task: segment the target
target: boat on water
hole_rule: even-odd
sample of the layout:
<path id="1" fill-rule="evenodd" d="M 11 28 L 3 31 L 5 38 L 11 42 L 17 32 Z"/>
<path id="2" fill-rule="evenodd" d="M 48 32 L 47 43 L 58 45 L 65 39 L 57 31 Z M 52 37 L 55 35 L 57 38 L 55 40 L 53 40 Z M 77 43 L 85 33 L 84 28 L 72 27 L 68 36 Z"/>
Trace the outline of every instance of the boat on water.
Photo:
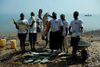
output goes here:
<path id="1" fill-rule="evenodd" d="M 84 15 L 87 16 L 93 16 L 90 14 L 86 14 L 88 15 Z"/>

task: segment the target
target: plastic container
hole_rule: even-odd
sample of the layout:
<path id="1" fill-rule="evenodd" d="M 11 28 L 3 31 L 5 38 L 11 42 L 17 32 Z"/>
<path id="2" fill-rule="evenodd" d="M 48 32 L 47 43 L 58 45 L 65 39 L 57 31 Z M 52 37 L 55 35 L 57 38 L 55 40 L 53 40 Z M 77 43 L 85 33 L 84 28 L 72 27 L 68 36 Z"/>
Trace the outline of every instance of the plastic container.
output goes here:
<path id="1" fill-rule="evenodd" d="M 11 48 L 14 49 L 16 48 L 16 40 L 11 40 Z"/>
<path id="2" fill-rule="evenodd" d="M 0 47 L 5 47 L 6 45 L 6 39 L 0 39 Z"/>

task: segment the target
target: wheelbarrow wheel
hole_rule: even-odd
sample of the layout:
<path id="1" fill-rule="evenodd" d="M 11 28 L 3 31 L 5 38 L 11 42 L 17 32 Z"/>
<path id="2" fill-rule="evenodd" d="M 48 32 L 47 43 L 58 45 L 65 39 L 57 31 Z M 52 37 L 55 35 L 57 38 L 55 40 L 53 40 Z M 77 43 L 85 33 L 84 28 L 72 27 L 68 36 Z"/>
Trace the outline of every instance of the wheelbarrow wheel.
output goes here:
<path id="1" fill-rule="evenodd" d="M 88 56 L 88 54 L 86 50 L 85 49 L 81 51 L 81 54 L 83 61 L 87 60 Z"/>

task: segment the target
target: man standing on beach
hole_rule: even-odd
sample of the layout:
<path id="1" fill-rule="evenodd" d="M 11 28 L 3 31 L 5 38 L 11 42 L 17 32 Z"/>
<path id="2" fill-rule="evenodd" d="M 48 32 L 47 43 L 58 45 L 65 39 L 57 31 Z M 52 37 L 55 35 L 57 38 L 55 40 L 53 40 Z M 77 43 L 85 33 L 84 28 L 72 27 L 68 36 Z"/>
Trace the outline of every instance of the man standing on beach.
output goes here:
<path id="1" fill-rule="evenodd" d="M 58 50 L 59 49 L 60 41 L 60 37 L 62 33 L 62 30 L 61 30 L 63 27 L 61 26 L 63 26 L 62 22 L 59 22 L 56 15 L 57 15 L 54 11 L 52 14 L 52 18 L 54 18 L 50 20 L 51 31 L 50 34 L 50 49 L 54 50 L 54 49 Z M 60 29 L 61 31 L 60 33 Z"/>
<path id="2" fill-rule="evenodd" d="M 35 46 L 35 42 L 37 39 L 37 25 L 36 21 L 32 20 L 32 16 L 34 16 L 34 14 L 35 13 L 31 12 L 31 17 L 29 19 L 29 23 L 30 27 L 29 32 L 29 39 L 31 46 L 31 51 L 36 51 Z"/>
<path id="3" fill-rule="evenodd" d="M 16 23 L 15 21 L 14 23 L 16 27 L 17 30 L 18 28 L 18 37 L 20 41 L 20 46 L 23 54 L 25 51 L 25 43 L 26 35 L 28 32 L 28 30 L 22 27 L 19 27 Z M 24 14 L 22 12 L 20 15 L 20 19 L 16 22 L 18 23 L 22 23 L 22 22 L 26 24 L 28 24 L 28 22 L 25 18 L 24 20 Z"/>
<path id="4" fill-rule="evenodd" d="M 66 38 L 68 31 L 69 25 L 65 18 L 65 16 L 66 15 L 62 14 L 60 16 L 61 19 L 58 20 L 61 20 L 63 24 L 63 28 L 62 35 L 60 41 L 61 41 L 60 48 L 62 52 L 62 44 L 64 49 L 64 46 L 63 41 L 65 36 Z M 65 49 L 64 50 L 65 52 Z"/>
<path id="5" fill-rule="evenodd" d="M 71 45 L 73 48 L 72 56 L 73 60 L 76 60 L 76 51 L 78 48 L 78 44 L 80 40 L 80 34 L 77 34 L 77 36 L 74 36 L 75 33 L 79 33 L 83 31 L 83 22 L 79 19 L 78 18 L 79 14 L 76 10 L 73 15 L 74 19 L 75 20 L 71 21 L 69 28 L 69 32 L 71 36 Z M 71 29 L 72 27 L 72 31 L 70 31 Z M 73 35 L 73 36 L 72 37 L 72 35 Z"/>

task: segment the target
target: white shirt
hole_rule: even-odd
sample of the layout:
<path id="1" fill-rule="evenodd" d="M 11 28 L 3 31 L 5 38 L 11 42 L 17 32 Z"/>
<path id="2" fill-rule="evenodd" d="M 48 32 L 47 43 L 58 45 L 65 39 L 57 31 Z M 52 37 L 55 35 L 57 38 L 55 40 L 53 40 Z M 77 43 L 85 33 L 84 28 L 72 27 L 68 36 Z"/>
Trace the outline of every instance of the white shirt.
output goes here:
<path id="1" fill-rule="evenodd" d="M 50 20 L 51 24 L 51 31 L 54 32 L 59 31 L 61 26 L 63 26 L 63 25 L 60 19 L 52 19 Z"/>
<path id="2" fill-rule="evenodd" d="M 69 24 L 65 19 L 63 22 L 62 20 L 63 26 L 62 36 L 65 36 L 66 34 L 66 28 L 69 28 Z"/>
<path id="3" fill-rule="evenodd" d="M 18 33 L 25 33 L 28 32 L 24 29 L 26 28 L 21 27 L 18 29 Z M 21 23 L 22 22 L 26 24 L 28 24 L 28 21 L 26 19 L 22 20 L 19 19 L 17 22 L 17 23 Z"/>
<path id="4" fill-rule="evenodd" d="M 32 27 L 30 27 L 29 32 L 30 33 L 37 33 L 37 24 L 38 23 L 34 22 Z M 32 18 L 30 16 L 29 21 L 29 25 L 33 24 L 32 23 Z"/>
<path id="5" fill-rule="evenodd" d="M 75 20 L 71 21 L 70 25 L 72 28 L 72 32 L 80 32 L 80 27 L 83 27 L 83 22 L 82 21 L 78 19 L 79 20 Z"/>

